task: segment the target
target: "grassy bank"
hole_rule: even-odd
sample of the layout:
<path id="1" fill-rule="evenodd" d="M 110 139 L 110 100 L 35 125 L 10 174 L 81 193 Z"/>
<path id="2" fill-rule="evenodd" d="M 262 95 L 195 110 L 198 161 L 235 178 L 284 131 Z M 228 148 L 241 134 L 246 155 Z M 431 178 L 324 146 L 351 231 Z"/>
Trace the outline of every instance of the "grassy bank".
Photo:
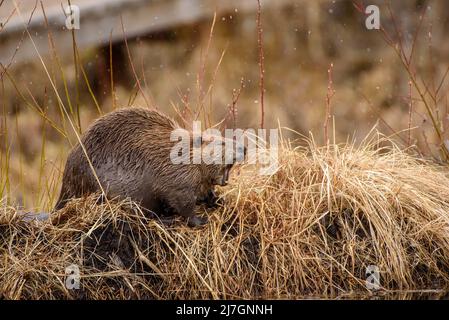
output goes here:
<path id="1" fill-rule="evenodd" d="M 237 169 L 229 186 L 220 190 L 225 205 L 207 213 L 211 220 L 204 228 L 190 229 L 180 220 L 169 226 L 145 217 L 135 205 L 126 202 L 97 205 L 95 198 L 74 200 L 64 209 L 56 213 L 46 222 L 24 222 L 16 209 L 3 204 L 0 216 L 0 273 L 2 277 L 0 295 L 4 298 L 91 298 L 96 299 L 119 298 L 228 298 L 295 298 L 309 296 L 371 295 L 365 286 L 367 265 L 377 265 L 380 271 L 380 294 L 418 290 L 439 290 L 449 287 L 449 171 L 431 162 L 416 158 L 394 146 L 392 142 L 376 136 L 357 148 L 351 145 L 332 145 L 322 148 L 309 141 L 308 146 L 294 149 L 285 142 L 280 151 L 280 170 L 272 176 L 254 175 L 254 167 L 247 166 Z M 80 267 L 80 290 L 67 290 L 65 268 L 72 264 Z"/>

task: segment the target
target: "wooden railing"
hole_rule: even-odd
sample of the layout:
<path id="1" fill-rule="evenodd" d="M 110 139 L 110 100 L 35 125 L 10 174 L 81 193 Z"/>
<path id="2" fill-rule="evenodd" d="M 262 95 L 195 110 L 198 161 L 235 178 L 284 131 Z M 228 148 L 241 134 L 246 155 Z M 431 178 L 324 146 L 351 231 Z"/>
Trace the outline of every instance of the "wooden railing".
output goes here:
<path id="1" fill-rule="evenodd" d="M 257 9 L 257 0 L 94 0 L 70 0 L 71 4 L 79 7 L 79 29 L 75 30 L 77 45 L 79 49 L 106 45 L 110 39 L 115 42 L 123 39 L 123 33 L 121 23 L 122 18 L 127 37 L 133 37 L 172 28 L 176 26 L 212 16 L 215 12 L 219 13 L 230 12 L 245 12 Z M 35 1 L 29 0 L 6 0 L 0 8 L 0 63 L 8 64 L 14 55 L 14 63 L 28 60 L 36 57 L 36 51 L 28 34 L 24 32 L 25 26 L 30 33 L 40 54 L 44 55 L 49 52 L 48 33 L 50 31 L 60 54 L 68 53 L 72 48 L 72 32 L 66 26 L 67 17 L 63 10 L 68 6 L 68 0 L 43 0 L 42 4 L 45 12 L 46 20 L 39 0 L 35 8 Z M 275 5 L 282 5 L 295 0 L 262 0 L 263 10 Z"/>

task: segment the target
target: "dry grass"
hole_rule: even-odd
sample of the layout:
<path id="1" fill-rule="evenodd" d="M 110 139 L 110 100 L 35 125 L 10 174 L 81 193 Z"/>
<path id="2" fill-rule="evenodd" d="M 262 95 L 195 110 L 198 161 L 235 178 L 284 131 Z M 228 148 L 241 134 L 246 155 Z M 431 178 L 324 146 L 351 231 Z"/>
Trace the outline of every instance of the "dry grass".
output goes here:
<path id="1" fill-rule="evenodd" d="M 255 167 L 247 166 L 239 169 L 230 186 L 221 190 L 225 205 L 215 210 L 198 209 L 212 218 L 203 229 L 190 229 L 179 219 L 169 226 L 145 216 L 136 205 L 126 201 L 99 205 L 94 197 L 73 200 L 65 209 L 52 214 L 49 222 L 24 221 L 22 207 L 51 208 L 58 189 L 60 169 L 65 158 L 67 141 L 74 142 L 77 133 L 101 113 L 119 105 L 134 104 L 148 105 L 147 97 L 165 112 L 182 107 L 197 110 L 209 125 L 229 112 L 236 128 L 237 99 L 240 125 L 257 127 L 258 117 L 253 116 L 260 103 L 260 126 L 270 127 L 279 122 L 301 132 L 318 131 L 326 114 L 324 141 L 328 142 L 329 120 L 336 120 L 339 129 L 333 132 L 334 140 L 340 141 L 358 125 L 357 137 L 363 137 L 374 120 L 363 103 L 353 104 L 363 96 L 371 108 L 384 108 L 378 112 L 380 120 L 408 146 L 421 146 L 420 154 L 436 154 L 430 148 L 440 148 L 447 135 L 445 99 L 447 68 L 443 59 L 426 58 L 427 43 L 413 41 L 410 56 L 404 60 L 406 46 L 391 53 L 367 34 L 354 32 L 355 20 L 347 27 L 342 13 L 335 15 L 327 41 L 335 48 L 318 59 L 320 28 L 298 23 L 302 7 L 263 15 L 277 28 L 267 28 L 262 35 L 260 9 L 255 23 L 248 25 L 253 19 L 235 14 L 214 19 L 211 28 L 203 22 L 190 31 L 183 30 L 176 41 L 124 42 L 135 81 L 134 89 L 115 86 L 112 70 L 112 55 L 109 56 L 111 93 L 103 92 L 98 102 L 90 83 L 100 82 L 96 69 L 87 68 L 101 52 L 78 54 L 74 32 L 74 62 L 60 61 L 50 33 L 51 61 L 41 60 L 42 66 L 5 68 L 0 79 L 0 106 L 4 121 L 0 122 L 0 263 L 0 298 L 19 299 L 65 298 L 108 299 L 146 298 L 150 299 L 348 297 L 365 297 L 371 294 L 365 287 L 365 267 L 376 264 L 381 272 L 381 294 L 400 293 L 402 299 L 415 292 L 447 292 L 449 285 L 449 170 L 398 147 L 389 139 L 373 135 L 358 148 L 351 144 L 317 147 L 312 138 L 302 147 L 294 147 L 284 140 L 280 151 L 280 170 L 272 176 L 257 175 Z M 439 86 L 428 86 L 426 77 L 421 86 L 414 84 L 411 59 L 415 51 L 417 72 L 430 67 Z M 72 264 L 78 265 L 81 272 L 81 290 L 67 290 L 65 269 Z M 335 83 L 330 72 L 326 108 L 319 108 L 316 101 L 324 100 L 327 59 L 336 61 Z M 423 115 L 427 107 L 430 119 L 435 116 L 437 139 L 424 133 L 432 132 Z M 199 59 L 197 100 L 190 92 Z M 429 152 L 423 152 L 418 132 L 422 133 Z M 393 58 L 399 52 L 403 66 Z M 264 95 L 268 113 L 264 121 Z M 399 71 L 405 67 L 406 82 Z M 338 93 L 330 105 L 335 87 Z M 148 90 L 147 79 L 155 96 Z M 440 56 L 448 49 L 441 48 Z"/>
<path id="2" fill-rule="evenodd" d="M 209 213 L 211 221 L 202 229 L 189 229 L 179 220 L 169 227 L 144 216 L 134 204 L 116 202 L 111 210 L 108 205 L 97 205 L 94 198 L 73 201 L 64 209 L 54 214 L 49 222 L 23 222 L 15 208 L 2 206 L 0 218 L 0 286 L 0 295 L 4 298 L 84 298 L 97 299 L 120 298 L 227 298 L 295 298 L 313 295 L 333 297 L 350 294 L 367 293 L 365 286 L 365 268 L 372 263 L 380 268 L 382 292 L 448 288 L 449 282 L 449 171 L 436 164 L 412 157 L 383 138 L 376 137 L 357 148 L 351 145 L 331 145 L 320 149 L 310 139 L 308 147 L 292 148 L 285 141 L 280 151 L 280 170 L 272 176 L 255 175 L 253 166 L 243 167 L 228 187 L 221 191 L 226 205 Z M 81 290 L 65 289 L 65 268 L 72 263 L 79 265 L 81 272 Z M 378 148 L 388 142 L 389 148 Z"/>

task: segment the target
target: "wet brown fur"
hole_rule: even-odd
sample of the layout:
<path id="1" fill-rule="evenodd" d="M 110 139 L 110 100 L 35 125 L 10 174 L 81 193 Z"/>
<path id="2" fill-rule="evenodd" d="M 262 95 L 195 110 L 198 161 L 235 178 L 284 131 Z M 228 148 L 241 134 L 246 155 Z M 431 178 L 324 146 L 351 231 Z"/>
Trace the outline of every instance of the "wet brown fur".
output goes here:
<path id="1" fill-rule="evenodd" d="M 98 178 L 108 198 L 119 197 L 124 198 L 128 197 L 139 204 L 144 208 L 156 213 L 161 213 L 168 208 L 174 213 L 187 217 L 193 217 L 195 204 L 197 200 L 205 198 L 213 192 L 213 187 L 216 177 L 223 174 L 224 165 L 186 164 L 172 164 L 170 157 L 170 150 L 176 142 L 170 142 L 170 135 L 173 130 L 179 127 L 177 123 L 159 112 L 143 108 L 131 107 L 112 112 L 96 120 L 84 134 L 81 140 Z M 101 190 L 88 162 L 82 148 L 78 143 L 69 154 L 64 171 L 61 191 L 59 199 L 55 207 L 56 210 L 62 208 L 69 199 L 82 197 Z"/>

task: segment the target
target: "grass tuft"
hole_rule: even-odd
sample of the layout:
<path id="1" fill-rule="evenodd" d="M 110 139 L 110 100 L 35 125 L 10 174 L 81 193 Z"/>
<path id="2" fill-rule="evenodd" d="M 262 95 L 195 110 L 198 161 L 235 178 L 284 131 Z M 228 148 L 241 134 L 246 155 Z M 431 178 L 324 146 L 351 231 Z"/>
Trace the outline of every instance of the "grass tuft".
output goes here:
<path id="1" fill-rule="evenodd" d="M 125 201 L 97 205 L 95 197 L 74 200 L 65 208 L 52 215 L 51 222 L 24 222 L 16 208 L 2 204 L 0 218 L 0 272 L 2 276 L 0 296 L 4 298 L 86 298 L 97 299 L 120 298 L 190 299 L 209 298 L 296 298 L 308 296 L 335 297 L 347 294 L 367 294 L 365 270 L 369 264 L 380 268 L 380 293 L 405 292 L 447 289 L 449 282 L 449 171 L 431 162 L 416 158 L 401 150 L 386 138 L 375 136 L 359 147 L 350 144 L 319 147 L 309 138 L 307 147 L 292 148 L 285 140 L 279 150 L 280 169 L 272 176 L 256 175 L 254 166 L 244 165 L 227 188 L 220 190 L 225 205 L 207 213 L 211 220 L 203 229 L 191 229 L 178 219 L 171 227 L 144 216 L 134 204 Z M 67 290 L 65 270 L 70 264 L 77 264 L 81 272 L 81 290 Z"/>

